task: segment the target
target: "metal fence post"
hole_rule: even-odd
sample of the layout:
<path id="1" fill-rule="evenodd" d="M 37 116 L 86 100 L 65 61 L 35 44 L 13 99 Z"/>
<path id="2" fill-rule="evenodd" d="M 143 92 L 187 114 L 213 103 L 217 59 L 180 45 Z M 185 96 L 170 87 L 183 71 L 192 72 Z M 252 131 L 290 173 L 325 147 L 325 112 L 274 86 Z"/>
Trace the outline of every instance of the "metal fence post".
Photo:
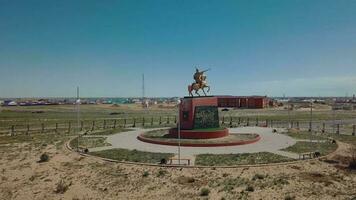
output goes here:
<path id="1" fill-rule="evenodd" d="M 92 124 L 91 132 L 92 131 L 95 129 L 95 121 L 93 119 Z"/>
<path id="2" fill-rule="evenodd" d="M 59 132 L 58 131 L 58 123 L 56 123 L 55 126 L 55 133 Z"/>
<path id="3" fill-rule="evenodd" d="M 325 133 L 325 123 L 323 123 L 322 126 L 322 133 Z"/>
<path id="4" fill-rule="evenodd" d="M 355 136 L 356 134 L 356 125 L 353 125 L 353 130 L 352 135 Z"/>
<path id="5" fill-rule="evenodd" d="M 103 129 L 106 129 L 106 120 L 104 120 L 103 123 Z"/>
<path id="6" fill-rule="evenodd" d="M 153 126 L 154 122 L 154 120 L 152 116 L 151 118 L 151 126 Z"/>
<path id="7" fill-rule="evenodd" d="M 145 124 L 145 118 L 143 116 L 142 121 L 142 125 L 144 128 Z"/>
<path id="8" fill-rule="evenodd" d="M 337 127 L 336 134 L 340 134 L 340 124 L 337 124 Z"/>
<path id="9" fill-rule="evenodd" d="M 170 124 L 170 119 L 168 115 L 167 120 L 167 124 Z"/>
<path id="10" fill-rule="evenodd" d="M 259 122 L 258 118 L 256 118 L 256 122 L 255 126 L 258 126 Z"/>
<path id="11" fill-rule="evenodd" d="M 136 127 L 136 118 L 133 118 L 133 126 L 131 127 Z"/>
<path id="12" fill-rule="evenodd" d="M 246 126 L 249 126 L 250 122 L 249 124 L 249 118 L 247 118 L 247 122 Z"/>
<path id="13" fill-rule="evenodd" d="M 31 125 L 27 124 L 27 130 L 26 134 L 28 135 L 30 131 L 30 126 Z"/>
<path id="14" fill-rule="evenodd" d="M 162 120 L 160 115 L 159 121 L 159 125 L 163 124 L 162 123 Z"/>
<path id="15" fill-rule="evenodd" d="M 116 128 L 117 120 L 115 118 L 113 128 L 114 130 Z"/>
<path id="16" fill-rule="evenodd" d="M 41 123 L 41 133 L 45 133 L 44 132 L 45 127 L 44 129 L 44 123 Z"/>
<path id="17" fill-rule="evenodd" d="M 80 131 L 84 130 L 83 129 L 84 122 L 82 120 L 80 123 Z"/>
<path id="18" fill-rule="evenodd" d="M 71 129 L 71 122 L 68 122 L 68 133 L 70 133 Z"/>
<path id="19" fill-rule="evenodd" d="M 15 126 L 13 124 L 11 127 L 11 136 L 14 136 L 15 132 L 14 134 L 15 130 Z"/>

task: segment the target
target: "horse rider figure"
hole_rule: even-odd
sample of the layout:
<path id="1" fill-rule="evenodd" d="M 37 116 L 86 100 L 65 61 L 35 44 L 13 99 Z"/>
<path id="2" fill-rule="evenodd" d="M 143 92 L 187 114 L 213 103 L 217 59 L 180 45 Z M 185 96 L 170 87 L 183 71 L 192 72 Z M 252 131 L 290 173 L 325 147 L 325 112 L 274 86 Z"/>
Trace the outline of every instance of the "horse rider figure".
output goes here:
<path id="1" fill-rule="evenodd" d="M 198 90 L 202 90 L 205 96 L 206 96 L 206 94 L 204 88 L 208 88 L 208 93 L 210 90 L 210 85 L 209 87 L 206 81 L 206 76 L 204 74 L 205 72 L 211 70 L 209 69 L 201 71 L 200 72 L 198 68 L 196 68 L 196 71 L 193 77 L 195 81 L 195 82 L 188 86 L 188 91 L 190 96 L 193 96 L 192 91 L 195 91 L 195 95 L 196 94 L 200 96 L 200 93 L 199 95 Z"/>
<path id="2" fill-rule="evenodd" d="M 200 72 L 198 68 L 196 68 L 196 71 L 193 78 L 194 78 L 194 79 L 197 84 L 201 85 L 204 83 L 202 82 L 206 80 L 206 75 L 205 77 L 204 72 L 208 71 L 210 69 L 202 71 L 201 70 Z"/>

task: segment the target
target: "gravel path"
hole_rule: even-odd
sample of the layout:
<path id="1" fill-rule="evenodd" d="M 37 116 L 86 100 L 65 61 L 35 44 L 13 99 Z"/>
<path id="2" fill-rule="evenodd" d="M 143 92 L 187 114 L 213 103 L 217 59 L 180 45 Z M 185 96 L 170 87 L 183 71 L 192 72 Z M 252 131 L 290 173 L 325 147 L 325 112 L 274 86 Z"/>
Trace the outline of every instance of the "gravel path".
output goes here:
<path id="1" fill-rule="evenodd" d="M 293 153 L 279 151 L 279 150 L 295 144 L 296 140 L 286 135 L 273 133 L 271 128 L 251 127 L 242 127 L 240 128 L 233 128 L 229 129 L 231 134 L 238 133 L 255 133 L 260 134 L 261 138 L 258 142 L 251 144 L 233 146 L 221 147 L 181 147 L 181 157 L 190 157 L 199 154 L 205 154 L 207 153 L 214 154 L 247 153 L 270 152 L 293 158 L 298 158 L 298 155 Z M 93 148 L 89 151 L 98 151 L 108 149 L 117 148 L 121 148 L 133 150 L 134 149 L 142 151 L 153 152 L 177 153 L 179 147 L 175 146 L 171 146 L 152 144 L 139 141 L 136 137 L 140 134 L 145 131 L 153 130 L 155 129 L 138 129 L 126 132 L 108 136 L 107 141 L 109 143 L 113 146 Z"/>

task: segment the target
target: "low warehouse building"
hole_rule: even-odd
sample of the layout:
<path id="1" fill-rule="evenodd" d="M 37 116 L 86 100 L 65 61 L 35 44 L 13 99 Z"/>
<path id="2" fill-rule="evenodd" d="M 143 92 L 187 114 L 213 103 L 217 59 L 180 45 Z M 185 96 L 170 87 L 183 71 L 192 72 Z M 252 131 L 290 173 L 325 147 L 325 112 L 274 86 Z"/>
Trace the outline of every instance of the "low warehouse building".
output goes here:
<path id="1" fill-rule="evenodd" d="M 250 108 L 252 109 L 265 108 L 269 106 L 270 99 L 265 96 L 218 96 L 218 106 L 221 107 L 241 108 Z"/>

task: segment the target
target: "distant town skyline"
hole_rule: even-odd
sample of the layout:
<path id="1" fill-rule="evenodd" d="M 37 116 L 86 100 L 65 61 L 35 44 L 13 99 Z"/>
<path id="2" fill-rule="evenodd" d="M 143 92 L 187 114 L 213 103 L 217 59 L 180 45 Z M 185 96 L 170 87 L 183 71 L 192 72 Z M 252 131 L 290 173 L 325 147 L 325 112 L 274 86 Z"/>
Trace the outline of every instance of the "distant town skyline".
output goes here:
<path id="1" fill-rule="evenodd" d="M 306 0 L 237 1 L 233 0 L 215 1 L 168 1 L 164 0 L 150 1 L 88 1 L 80 0 L 72 1 L 17 0 L 0 2 L 0 98 L 29 97 L 76 97 L 76 87 L 80 86 L 80 94 L 84 97 L 142 97 L 142 74 L 145 74 L 145 97 L 172 97 L 188 95 L 187 85 L 193 82 L 193 75 L 196 66 L 202 69 L 212 68 L 207 74 L 212 95 L 311 96 L 351 96 L 356 93 L 356 14 L 356 1 Z"/>

